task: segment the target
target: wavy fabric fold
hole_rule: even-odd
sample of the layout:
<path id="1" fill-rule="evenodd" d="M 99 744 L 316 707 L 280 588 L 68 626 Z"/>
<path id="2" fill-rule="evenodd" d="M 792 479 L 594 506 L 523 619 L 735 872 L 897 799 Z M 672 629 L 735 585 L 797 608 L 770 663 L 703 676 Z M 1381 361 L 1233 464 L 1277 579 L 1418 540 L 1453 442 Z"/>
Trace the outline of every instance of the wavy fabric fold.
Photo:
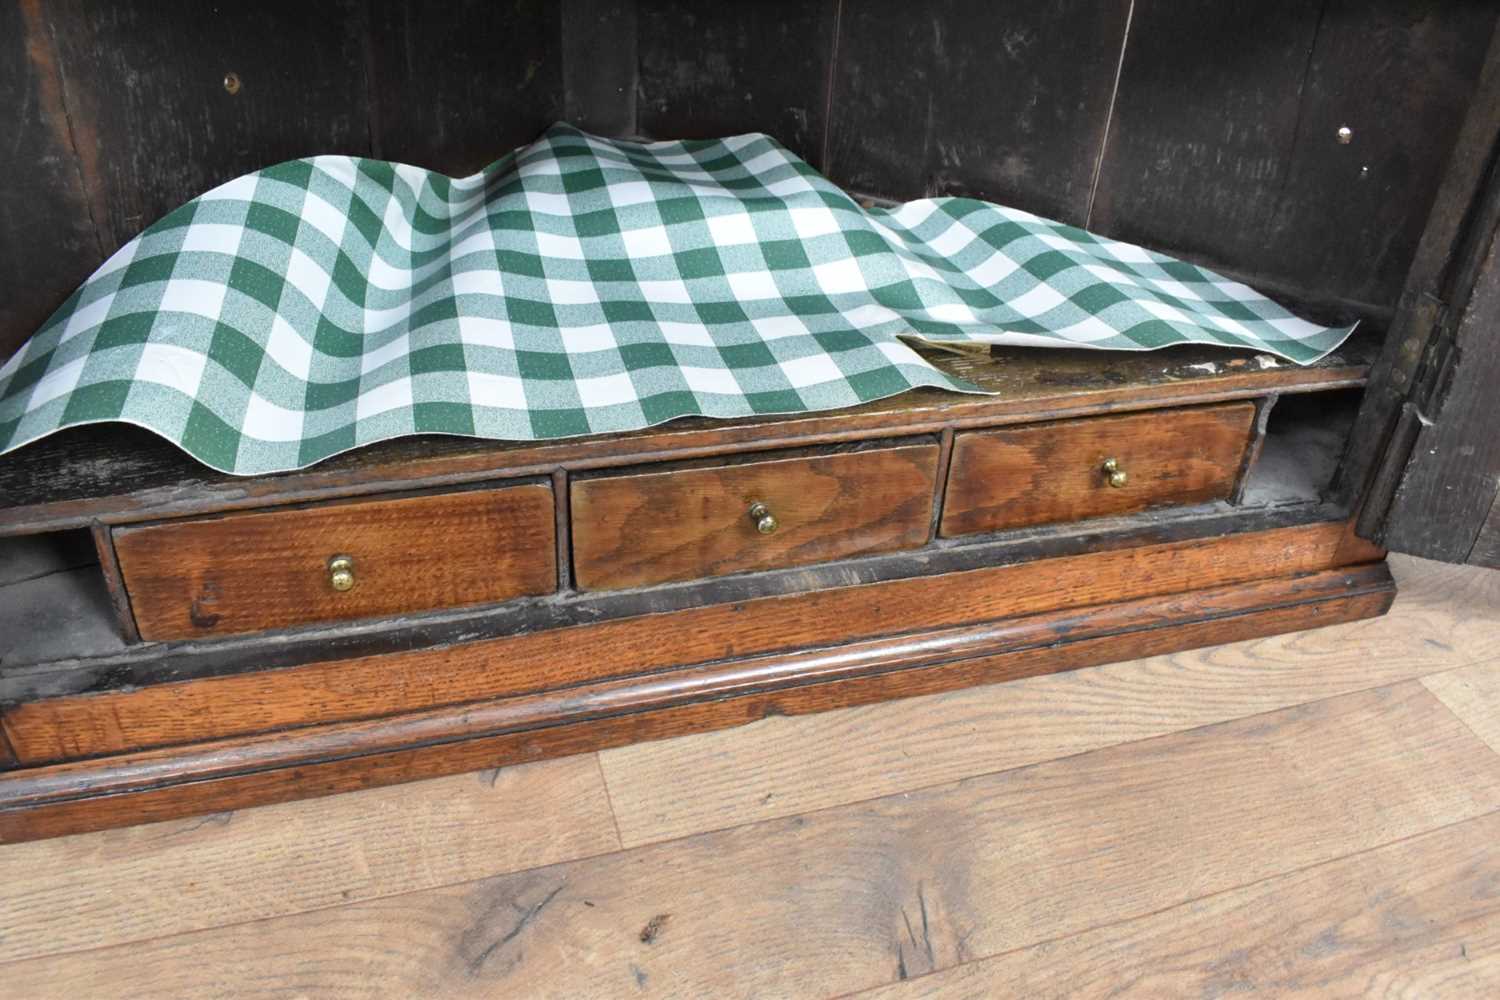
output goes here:
<path id="1" fill-rule="evenodd" d="M 916 201 L 891 209 L 865 209 L 768 136 L 752 134 L 711 141 L 636 143 L 603 139 L 557 124 L 534 143 L 463 179 L 377 160 L 327 156 L 288 162 L 238 178 L 195 199 L 156 223 L 110 258 L 0 370 L 0 453 L 73 425 L 117 420 L 147 427 L 214 469 L 244 475 L 291 470 L 374 441 L 425 432 L 526 441 L 636 429 L 692 414 L 721 418 L 839 408 L 926 386 L 978 392 L 923 360 L 902 338 L 1138 351 L 1189 342 L 1252 348 L 1305 364 L 1336 348 L 1353 329 L 1306 323 L 1244 285 L 1173 258 L 1012 209 L 960 197 Z"/>

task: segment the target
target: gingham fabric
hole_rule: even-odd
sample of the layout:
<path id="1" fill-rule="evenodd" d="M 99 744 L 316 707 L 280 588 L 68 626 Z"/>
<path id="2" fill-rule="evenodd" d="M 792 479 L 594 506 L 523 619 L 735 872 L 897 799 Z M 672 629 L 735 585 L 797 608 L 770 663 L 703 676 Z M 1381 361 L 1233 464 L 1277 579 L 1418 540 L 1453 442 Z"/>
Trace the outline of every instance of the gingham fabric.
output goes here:
<path id="1" fill-rule="evenodd" d="M 0 453 L 67 426 L 121 420 L 154 430 L 212 468 L 240 475 L 291 470 L 373 441 L 426 432 L 521 440 L 631 430 L 692 414 L 723 418 L 846 407 L 921 386 L 978 391 L 929 364 L 901 338 L 1135 350 L 1192 342 L 1247 347 L 1306 363 L 1335 348 L 1351 331 L 1305 323 L 1249 288 L 1172 258 L 1004 207 L 962 198 L 919 200 L 891 209 L 865 209 L 768 136 L 643 144 L 601 139 L 558 124 L 533 143 L 463 180 L 380 160 L 326 156 L 284 163 L 228 182 L 158 221 L 104 264 L 0 371 Z"/>

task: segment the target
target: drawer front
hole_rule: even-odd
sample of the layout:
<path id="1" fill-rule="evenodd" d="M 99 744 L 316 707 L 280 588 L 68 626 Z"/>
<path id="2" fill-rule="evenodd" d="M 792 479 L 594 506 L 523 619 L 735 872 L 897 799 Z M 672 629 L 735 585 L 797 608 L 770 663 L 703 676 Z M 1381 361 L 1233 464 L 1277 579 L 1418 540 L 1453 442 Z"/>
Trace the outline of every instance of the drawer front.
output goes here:
<path id="1" fill-rule="evenodd" d="M 938 456 L 935 443 L 826 455 L 576 480 L 571 489 L 575 581 L 581 589 L 619 588 L 826 561 L 861 554 L 916 547 L 928 541 Z M 752 518 L 750 509 L 759 503 L 765 510 Z"/>
<path id="2" fill-rule="evenodd" d="M 1157 507 L 1227 499 L 1231 494 L 1251 437 L 1255 405 L 1246 402 L 1083 419 L 956 435 L 939 533 L 946 537 L 1126 513 Z"/>
<path id="3" fill-rule="evenodd" d="M 556 584 L 555 514 L 549 485 L 528 485 L 404 499 L 349 503 L 117 529 L 113 535 L 121 571 L 141 636 L 153 640 L 203 637 L 495 602 L 553 591 Z M 333 560 L 347 556 L 348 566 Z"/>

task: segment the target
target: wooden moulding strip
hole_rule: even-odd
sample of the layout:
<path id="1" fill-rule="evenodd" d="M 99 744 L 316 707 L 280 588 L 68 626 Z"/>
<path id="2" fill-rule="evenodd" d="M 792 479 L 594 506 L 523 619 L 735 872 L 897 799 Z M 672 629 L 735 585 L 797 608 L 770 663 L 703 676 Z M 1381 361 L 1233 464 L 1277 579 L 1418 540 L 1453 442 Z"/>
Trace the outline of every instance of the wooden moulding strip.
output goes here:
<path id="1" fill-rule="evenodd" d="M 1344 569 L 1113 604 L 820 650 L 756 657 L 403 716 L 67 764 L 0 775 L 0 842 L 11 842 L 325 794 L 581 752 L 745 723 L 773 714 L 797 714 L 1010 679 L 1368 617 L 1387 611 L 1396 588 L 1383 562 Z"/>
<path id="2" fill-rule="evenodd" d="M 1365 385 L 1368 369 L 1363 364 L 1342 368 L 1276 369 L 1274 375 L 1251 372 L 1182 383 L 1107 388 L 1017 399 L 977 397 L 863 413 L 854 410 L 807 414 L 784 420 L 662 430 L 424 457 L 416 455 L 349 468 L 319 469 L 269 477 L 155 487 L 122 494 L 52 501 L 0 510 L 0 536 L 83 527 L 95 520 L 110 524 L 361 495 L 398 489 L 422 489 L 495 479 L 550 475 L 559 468 L 576 471 L 899 436 L 937 434 L 948 428 L 959 430 L 1255 398 L 1270 392 L 1319 391 Z"/>
<path id="3" fill-rule="evenodd" d="M 1306 573 L 1381 558 L 1380 550 L 1349 539 L 1344 522 L 1327 522 L 1237 535 L 1149 545 L 854 586 L 840 587 L 536 631 L 506 637 L 147 686 L 23 702 L 12 707 L 3 724 L 22 765 L 32 765 L 342 721 L 371 718 L 552 689 L 679 666 L 860 640 Z"/>

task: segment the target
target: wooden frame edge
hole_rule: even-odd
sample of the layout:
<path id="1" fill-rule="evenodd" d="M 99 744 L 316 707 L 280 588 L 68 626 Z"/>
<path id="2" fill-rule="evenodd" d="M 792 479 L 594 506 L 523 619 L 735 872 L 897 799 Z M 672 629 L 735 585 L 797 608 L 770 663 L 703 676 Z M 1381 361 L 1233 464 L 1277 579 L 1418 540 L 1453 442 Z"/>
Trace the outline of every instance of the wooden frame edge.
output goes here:
<path id="1" fill-rule="evenodd" d="M 703 665 L 618 681 L 382 719 L 50 766 L 0 775 L 0 844 L 315 796 L 570 754 L 742 724 L 773 714 L 798 714 L 1011 679 L 1376 616 L 1389 609 L 1396 587 L 1383 561 L 1348 568 L 879 640 L 869 643 Z"/>

